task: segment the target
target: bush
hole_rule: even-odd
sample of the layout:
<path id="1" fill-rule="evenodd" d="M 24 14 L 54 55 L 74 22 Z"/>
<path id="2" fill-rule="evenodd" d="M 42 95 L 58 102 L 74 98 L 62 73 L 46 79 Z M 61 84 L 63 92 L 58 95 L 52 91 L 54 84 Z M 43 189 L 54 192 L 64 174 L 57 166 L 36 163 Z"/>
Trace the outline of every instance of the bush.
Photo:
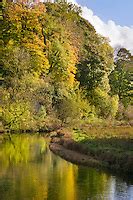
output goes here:
<path id="1" fill-rule="evenodd" d="M 93 102 L 91 102 L 95 105 L 98 115 L 104 118 L 111 117 L 115 117 L 118 110 L 118 101 L 119 99 L 117 95 L 116 95 L 112 97 L 107 94 L 108 93 L 104 91 L 99 88 L 95 89 L 93 98 Z"/>
<path id="2" fill-rule="evenodd" d="M 6 105 L 2 110 L 2 119 L 3 123 L 5 126 L 5 128 L 12 130 L 23 130 L 34 129 L 35 127 L 35 122 L 33 118 L 32 114 L 30 110 L 30 106 L 29 103 L 20 101 L 19 101 Z"/>
<path id="3" fill-rule="evenodd" d="M 61 97 L 60 95 L 59 98 L 56 98 L 56 102 L 55 107 L 57 114 L 59 118 L 62 122 L 63 123 L 71 123 L 76 120 L 78 121 L 83 119 L 87 119 L 92 111 L 92 107 L 90 105 L 88 101 L 85 97 L 84 98 L 82 93 L 81 95 L 81 91 L 78 90 L 78 91 L 72 93 L 68 93 L 67 95 Z"/>

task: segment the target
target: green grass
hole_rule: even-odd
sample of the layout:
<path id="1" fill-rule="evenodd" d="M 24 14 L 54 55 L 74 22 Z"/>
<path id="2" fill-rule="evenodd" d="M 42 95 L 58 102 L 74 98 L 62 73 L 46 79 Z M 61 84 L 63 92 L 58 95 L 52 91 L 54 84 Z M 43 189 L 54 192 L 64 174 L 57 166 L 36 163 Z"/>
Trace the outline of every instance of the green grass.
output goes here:
<path id="1" fill-rule="evenodd" d="M 73 137 L 74 141 L 80 145 L 79 151 L 91 156 L 98 160 L 102 161 L 104 165 L 110 168 L 115 169 L 119 169 L 129 173 L 131 173 L 131 172 L 133 165 L 133 128 L 129 127 L 131 128 L 121 127 L 123 128 L 102 128 L 98 129 L 94 128 L 90 129 L 86 129 L 82 130 L 78 129 L 74 130 Z"/>

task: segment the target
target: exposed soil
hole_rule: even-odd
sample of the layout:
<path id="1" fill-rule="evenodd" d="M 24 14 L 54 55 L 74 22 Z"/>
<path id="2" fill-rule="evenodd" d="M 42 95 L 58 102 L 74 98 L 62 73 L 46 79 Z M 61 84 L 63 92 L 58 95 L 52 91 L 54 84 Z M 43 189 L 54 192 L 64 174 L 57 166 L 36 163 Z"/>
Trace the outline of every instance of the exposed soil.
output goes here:
<path id="1" fill-rule="evenodd" d="M 66 160 L 71 162 L 75 164 L 79 164 L 87 166 L 89 165 L 91 167 L 97 166 L 101 166 L 101 163 L 100 162 L 96 160 L 91 157 L 88 156 L 72 150 L 66 149 L 63 145 L 55 143 L 50 143 L 49 147 L 51 151 L 57 155 L 58 155 Z"/>

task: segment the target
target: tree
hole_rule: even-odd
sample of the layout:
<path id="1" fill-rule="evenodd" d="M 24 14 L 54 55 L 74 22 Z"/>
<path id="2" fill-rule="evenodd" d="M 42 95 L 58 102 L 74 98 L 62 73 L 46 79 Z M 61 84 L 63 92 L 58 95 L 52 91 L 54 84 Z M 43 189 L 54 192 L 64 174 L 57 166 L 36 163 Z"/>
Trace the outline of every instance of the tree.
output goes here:
<path id="1" fill-rule="evenodd" d="M 30 54 L 30 58 L 32 62 L 32 67 L 35 68 L 31 70 L 35 71 L 39 75 L 47 73 L 47 71 L 49 68 L 49 63 L 45 52 L 46 46 L 44 42 L 44 36 L 42 32 L 42 23 L 43 23 L 46 10 L 44 5 L 42 4 L 35 5 L 33 8 L 29 7 L 24 4 L 17 4 L 13 3 L 8 5 L 7 5 L 4 10 L 3 29 L 2 28 L 3 40 L 5 48 L 6 49 L 14 49 L 14 47 L 24 48 Z"/>
<path id="2" fill-rule="evenodd" d="M 123 48 L 122 48 L 118 51 L 115 61 L 116 59 L 115 63 L 116 67 L 115 68 L 110 75 L 110 78 L 111 94 L 118 94 L 120 101 L 126 106 L 130 103 L 132 94 L 131 95 L 132 85 L 132 74 L 128 69 L 129 66 L 132 58 L 131 54 L 127 49 Z"/>
<path id="3" fill-rule="evenodd" d="M 117 109 L 118 97 L 118 93 L 121 100 L 127 91 L 127 84 L 129 87 L 129 82 L 123 82 L 123 91 L 117 88 L 117 92 L 112 88 L 116 85 L 115 74 L 125 80 L 130 80 L 127 76 L 127 72 L 121 72 L 115 68 L 115 72 L 111 72 L 114 66 L 113 53 L 113 49 L 111 48 L 107 39 L 97 34 L 93 26 L 87 21 L 80 16 L 82 10 L 75 5 L 63 3 L 60 4 L 48 2 L 44 4 L 40 3 L 32 5 L 21 3 L 13 3 L 7 4 L 3 10 L 2 35 L 3 35 L 1 44 L 2 54 L 1 64 L 2 102 L 2 122 L 10 129 L 32 128 L 37 129 L 41 128 L 55 120 L 66 122 L 81 119 L 79 120 L 88 119 L 91 114 L 96 116 L 97 111 L 98 116 L 106 118 L 110 116 L 115 116 Z M 116 60 L 118 66 L 126 66 L 126 70 L 131 68 L 132 57 L 124 50 L 119 52 L 119 56 Z M 111 87 L 111 94 L 113 97 L 109 94 L 110 87 L 109 82 L 109 75 L 114 77 L 110 79 Z"/>
<path id="4" fill-rule="evenodd" d="M 80 86 L 86 88 L 89 96 L 98 86 L 107 92 L 108 92 L 110 88 L 108 76 L 112 70 L 114 64 L 113 63 L 113 50 L 109 45 L 105 39 L 98 37 L 94 34 L 94 36 L 93 41 L 91 37 L 91 43 L 85 45 L 83 48 L 84 55 L 83 56 L 79 62 L 78 66 L 77 79 L 79 82 L 80 80 Z M 86 37 L 86 40 L 89 40 L 89 38 L 87 39 Z"/>

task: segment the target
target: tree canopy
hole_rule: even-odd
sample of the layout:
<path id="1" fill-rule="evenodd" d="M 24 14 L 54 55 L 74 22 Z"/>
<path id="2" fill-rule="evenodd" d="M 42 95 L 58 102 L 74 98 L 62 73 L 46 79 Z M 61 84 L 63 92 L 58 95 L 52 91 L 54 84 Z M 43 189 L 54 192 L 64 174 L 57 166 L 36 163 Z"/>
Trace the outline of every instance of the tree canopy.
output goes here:
<path id="1" fill-rule="evenodd" d="M 114 61 L 114 51 L 107 39 L 96 33 L 94 27 L 86 20 L 81 17 L 81 9 L 75 5 L 64 3 L 41 3 L 30 6 L 23 3 L 8 3 L 3 7 L 2 16 L 2 24 L 1 29 L 2 33 L 1 46 L 2 53 L 1 60 L 1 83 L 2 105 L 1 110 L 2 116 L 2 126 L 12 130 L 46 129 L 51 126 L 57 126 L 57 124 L 68 123 L 80 120 L 90 120 L 90 118 L 106 118 L 110 117 L 114 118 L 118 110 L 118 102 L 128 96 L 131 100 L 131 68 L 133 57 L 127 49 L 120 49 Z"/>

